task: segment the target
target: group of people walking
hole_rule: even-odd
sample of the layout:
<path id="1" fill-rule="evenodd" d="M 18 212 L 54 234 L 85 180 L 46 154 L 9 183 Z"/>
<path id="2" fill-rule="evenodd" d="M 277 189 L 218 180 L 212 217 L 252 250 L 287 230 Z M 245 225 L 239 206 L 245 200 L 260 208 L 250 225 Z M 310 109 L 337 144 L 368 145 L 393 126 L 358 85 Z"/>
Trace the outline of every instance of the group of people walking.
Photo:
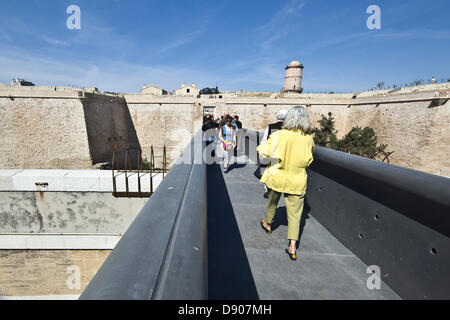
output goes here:
<path id="1" fill-rule="evenodd" d="M 307 183 L 307 177 L 306 168 L 313 162 L 314 142 L 310 134 L 310 123 L 309 116 L 305 108 L 301 106 L 296 106 L 288 110 L 280 110 L 277 115 L 277 121 L 268 125 L 261 142 L 257 148 L 260 158 L 270 161 L 260 178 L 265 187 L 264 197 L 268 199 L 265 217 L 260 220 L 260 225 L 267 234 L 272 234 L 272 224 L 274 220 L 277 207 L 283 193 L 286 205 L 288 225 L 288 232 L 287 236 L 289 244 L 285 251 L 293 261 L 297 259 L 296 252 L 300 228 L 300 222 L 304 205 Z M 206 115 L 203 131 L 210 129 L 218 130 L 218 138 L 224 157 L 224 173 L 228 172 L 231 159 L 236 146 L 236 133 L 243 128 L 238 116 L 233 119 L 228 113 L 220 118 L 215 120 L 210 116 Z"/>
<path id="2" fill-rule="evenodd" d="M 204 131 L 214 129 L 218 131 L 217 137 L 221 144 L 222 153 L 224 158 L 224 173 L 228 173 L 230 165 L 234 155 L 237 150 L 237 132 L 242 128 L 242 124 L 239 120 L 239 116 L 235 115 L 233 119 L 228 113 L 215 120 L 214 121 L 211 115 L 205 115 L 204 123 L 202 129 Z M 209 142 L 215 142 L 215 136 L 211 136 Z"/>

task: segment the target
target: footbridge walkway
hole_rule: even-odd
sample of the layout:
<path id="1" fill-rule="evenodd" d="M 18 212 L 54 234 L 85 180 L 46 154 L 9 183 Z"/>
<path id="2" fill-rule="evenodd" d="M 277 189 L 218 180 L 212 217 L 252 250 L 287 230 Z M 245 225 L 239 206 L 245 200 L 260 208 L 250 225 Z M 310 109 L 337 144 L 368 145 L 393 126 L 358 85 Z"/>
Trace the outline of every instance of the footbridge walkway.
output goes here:
<path id="1" fill-rule="evenodd" d="M 268 235 L 262 230 L 259 221 L 264 216 L 266 201 L 263 197 L 263 186 L 254 175 L 258 167 L 256 148 L 262 136 L 260 132 L 245 130 L 245 135 L 241 136 L 236 162 L 228 173 L 224 174 L 222 164 L 205 161 L 204 154 L 210 154 L 213 145 L 206 146 L 202 133 L 198 132 L 127 231 L 79 299 L 346 299 L 429 299 L 450 298 L 450 278 L 446 273 L 450 268 L 450 179 L 443 178 L 319 147 L 316 150 L 313 163 L 308 170 L 308 189 L 300 229 L 300 239 L 297 251 L 298 261 L 291 261 L 284 250 L 287 246 L 287 220 L 284 202 L 280 201 L 272 234 Z"/>

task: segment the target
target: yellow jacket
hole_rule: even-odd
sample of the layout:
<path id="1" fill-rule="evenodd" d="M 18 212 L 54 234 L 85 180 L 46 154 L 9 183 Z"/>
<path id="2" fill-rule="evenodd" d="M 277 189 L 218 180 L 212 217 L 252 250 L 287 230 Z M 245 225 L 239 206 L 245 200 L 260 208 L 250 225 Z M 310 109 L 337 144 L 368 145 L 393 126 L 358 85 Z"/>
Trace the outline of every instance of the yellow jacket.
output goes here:
<path id="1" fill-rule="evenodd" d="M 257 147 L 257 151 L 262 157 L 275 159 L 276 163 L 268 167 L 265 171 L 260 181 L 266 184 L 268 188 L 279 192 L 300 195 L 306 194 L 307 176 L 305 168 L 308 167 L 313 160 L 314 144 L 311 135 L 305 134 L 300 130 L 296 131 L 288 130 L 280 130 L 270 135 L 268 140 Z"/>

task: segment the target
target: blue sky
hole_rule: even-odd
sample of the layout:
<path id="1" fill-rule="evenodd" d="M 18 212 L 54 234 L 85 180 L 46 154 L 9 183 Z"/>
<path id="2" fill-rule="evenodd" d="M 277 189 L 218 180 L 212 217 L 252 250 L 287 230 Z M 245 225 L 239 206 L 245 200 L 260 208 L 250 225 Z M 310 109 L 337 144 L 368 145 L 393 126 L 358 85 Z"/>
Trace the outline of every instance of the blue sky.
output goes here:
<path id="1" fill-rule="evenodd" d="M 120 92 L 138 92 L 143 84 L 160 86 L 170 92 L 184 83 L 196 83 L 199 88 L 217 86 L 222 90 L 279 91 L 283 85 L 284 67 L 292 60 L 300 60 L 304 65 L 303 89 L 307 92 L 323 91 L 354 92 L 367 90 L 380 81 L 390 84 L 408 83 L 417 79 L 450 78 L 450 0 L 349 1 L 299 0 L 275 1 L 271 0 L 245 1 L 224 0 L 218 1 L 194 0 L 190 1 L 86 0 L 77 1 L 23 0 L 19 1 L 2 1 L 0 5 L 0 82 L 9 83 L 15 77 L 25 78 L 39 85 L 60 85 L 95 86 L 102 90 Z M 81 30 L 68 30 L 66 8 L 73 3 L 81 8 Z M 377 4 L 381 10 L 381 30 L 369 30 L 366 25 L 368 5 Z"/>

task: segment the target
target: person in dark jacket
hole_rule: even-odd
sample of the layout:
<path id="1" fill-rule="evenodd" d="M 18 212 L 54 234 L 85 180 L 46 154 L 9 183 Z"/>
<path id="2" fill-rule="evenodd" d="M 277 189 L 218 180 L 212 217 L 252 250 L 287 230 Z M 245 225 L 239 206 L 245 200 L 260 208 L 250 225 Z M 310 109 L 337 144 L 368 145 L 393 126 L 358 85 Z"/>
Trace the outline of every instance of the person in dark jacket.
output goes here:
<path id="1" fill-rule="evenodd" d="M 202 127 L 202 131 L 206 133 L 207 136 L 206 139 L 209 143 L 206 144 L 208 144 L 214 141 L 217 134 L 215 129 L 216 129 L 220 126 L 215 122 L 214 122 L 212 118 L 207 115 L 206 118 L 206 120 Z"/>
<path id="2" fill-rule="evenodd" d="M 262 143 L 266 141 L 270 135 L 270 134 L 279 130 L 281 130 L 284 120 L 288 112 L 288 110 L 280 110 L 277 114 L 277 122 L 272 123 L 267 126 L 265 132 L 264 136 L 261 142 Z"/>
<path id="3" fill-rule="evenodd" d="M 236 125 L 237 129 L 242 129 L 242 122 L 239 121 L 239 116 L 235 115 L 234 118 L 234 124 Z"/>
<path id="4" fill-rule="evenodd" d="M 205 121 L 202 127 L 202 131 L 207 131 L 209 129 L 214 129 L 218 127 L 219 125 L 215 122 L 214 122 L 212 117 L 210 115 L 206 115 L 205 117 Z"/>

